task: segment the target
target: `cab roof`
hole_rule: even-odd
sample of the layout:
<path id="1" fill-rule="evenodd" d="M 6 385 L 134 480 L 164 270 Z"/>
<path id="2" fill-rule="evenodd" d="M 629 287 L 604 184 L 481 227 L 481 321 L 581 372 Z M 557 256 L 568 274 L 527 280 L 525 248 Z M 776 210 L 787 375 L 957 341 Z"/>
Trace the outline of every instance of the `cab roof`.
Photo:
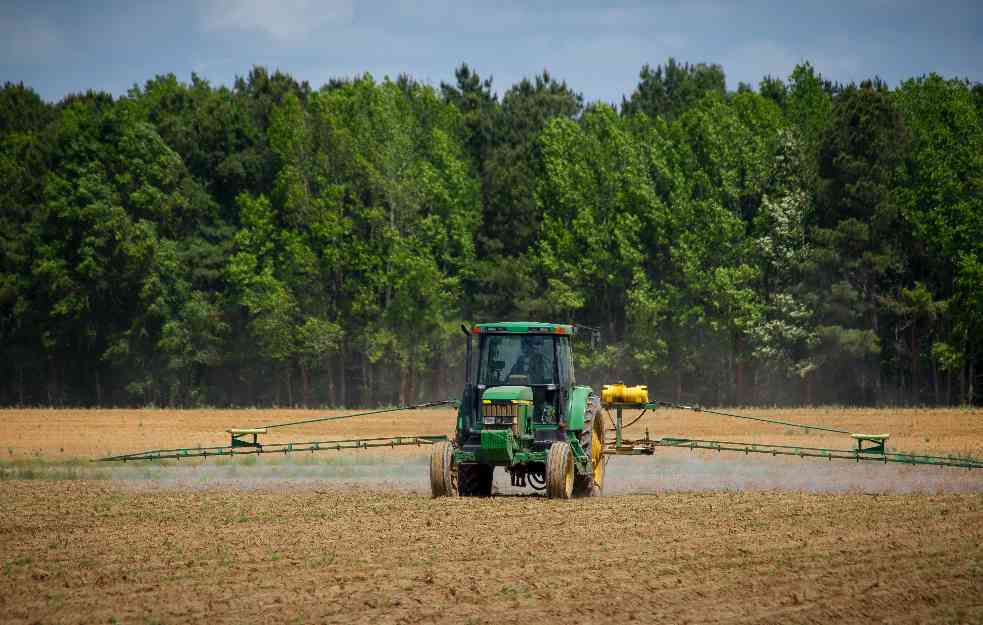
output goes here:
<path id="1" fill-rule="evenodd" d="M 506 322 L 491 322 L 474 324 L 471 329 L 473 334 L 488 333 L 502 333 L 535 334 L 547 333 L 560 334 L 576 334 L 577 326 L 573 324 L 563 324 L 548 322 L 508 321 Z"/>

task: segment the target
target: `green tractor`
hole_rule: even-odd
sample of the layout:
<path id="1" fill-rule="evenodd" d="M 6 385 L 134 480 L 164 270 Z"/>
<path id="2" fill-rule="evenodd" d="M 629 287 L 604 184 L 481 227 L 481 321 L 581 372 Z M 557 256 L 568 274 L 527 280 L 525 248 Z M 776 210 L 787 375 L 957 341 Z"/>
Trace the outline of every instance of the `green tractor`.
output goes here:
<path id="1" fill-rule="evenodd" d="M 509 474 L 512 486 L 544 490 L 549 497 L 563 499 L 601 494 L 605 463 L 605 428 L 600 396 L 589 387 L 575 383 L 571 341 L 580 333 L 589 332 L 592 339 L 597 334 L 591 329 L 569 324 L 529 322 L 501 322 L 462 327 L 467 336 L 464 392 L 460 403 L 454 439 L 433 444 L 430 463 L 430 482 L 433 496 L 491 496 L 494 469 L 501 466 Z M 476 337 L 478 343 L 476 352 L 473 344 Z"/>

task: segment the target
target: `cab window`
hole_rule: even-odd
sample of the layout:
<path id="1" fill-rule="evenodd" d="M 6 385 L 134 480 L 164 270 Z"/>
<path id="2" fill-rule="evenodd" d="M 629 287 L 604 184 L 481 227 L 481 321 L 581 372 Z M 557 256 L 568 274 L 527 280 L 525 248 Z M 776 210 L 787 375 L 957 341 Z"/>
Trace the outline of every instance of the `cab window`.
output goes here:
<path id="1" fill-rule="evenodd" d="M 481 341 L 478 383 L 487 386 L 512 385 L 533 386 L 557 384 L 557 372 L 556 345 L 553 335 L 532 335 L 488 334 L 481 337 Z"/>

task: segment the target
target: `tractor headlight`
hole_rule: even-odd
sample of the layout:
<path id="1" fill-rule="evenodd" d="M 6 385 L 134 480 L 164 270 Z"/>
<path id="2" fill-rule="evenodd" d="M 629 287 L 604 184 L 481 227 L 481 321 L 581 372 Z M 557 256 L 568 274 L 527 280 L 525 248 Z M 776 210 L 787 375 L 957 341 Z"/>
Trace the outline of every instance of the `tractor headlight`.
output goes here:
<path id="1" fill-rule="evenodd" d="M 483 417 L 483 424 L 486 425 L 495 425 L 496 423 L 496 418 L 493 416 L 487 416 Z"/>

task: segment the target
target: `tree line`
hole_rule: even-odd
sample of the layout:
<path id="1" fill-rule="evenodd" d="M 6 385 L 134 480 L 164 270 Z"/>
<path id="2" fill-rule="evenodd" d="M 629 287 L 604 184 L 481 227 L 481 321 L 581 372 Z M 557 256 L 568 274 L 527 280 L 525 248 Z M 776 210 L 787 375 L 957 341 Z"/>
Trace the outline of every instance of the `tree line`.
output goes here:
<path id="1" fill-rule="evenodd" d="M 827 80 L 806 62 L 789 74 L 727 91 L 722 67 L 669 61 L 642 68 L 636 89 L 619 104 L 591 102 L 546 71 L 511 86 L 501 94 L 469 65 L 457 67 L 454 82 L 434 87 L 405 76 L 379 81 L 369 75 L 333 80 L 317 89 L 284 73 L 257 67 L 229 87 L 159 75 L 121 97 L 90 91 L 49 104 L 24 84 L 5 83 L 0 98 L 0 405 L 372 405 L 456 396 L 463 378 L 461 323 L 517 319 L 571 321 L 600 328 L 604 343 L 575 350 L 579 381 L 648 383 L 652 396 L 711 404 L 953 404 L 978 402 L 979 366 L 983 360 L 983 84 L 931 74 L 890 87 L 877 78 L 846 86 Z"/>

